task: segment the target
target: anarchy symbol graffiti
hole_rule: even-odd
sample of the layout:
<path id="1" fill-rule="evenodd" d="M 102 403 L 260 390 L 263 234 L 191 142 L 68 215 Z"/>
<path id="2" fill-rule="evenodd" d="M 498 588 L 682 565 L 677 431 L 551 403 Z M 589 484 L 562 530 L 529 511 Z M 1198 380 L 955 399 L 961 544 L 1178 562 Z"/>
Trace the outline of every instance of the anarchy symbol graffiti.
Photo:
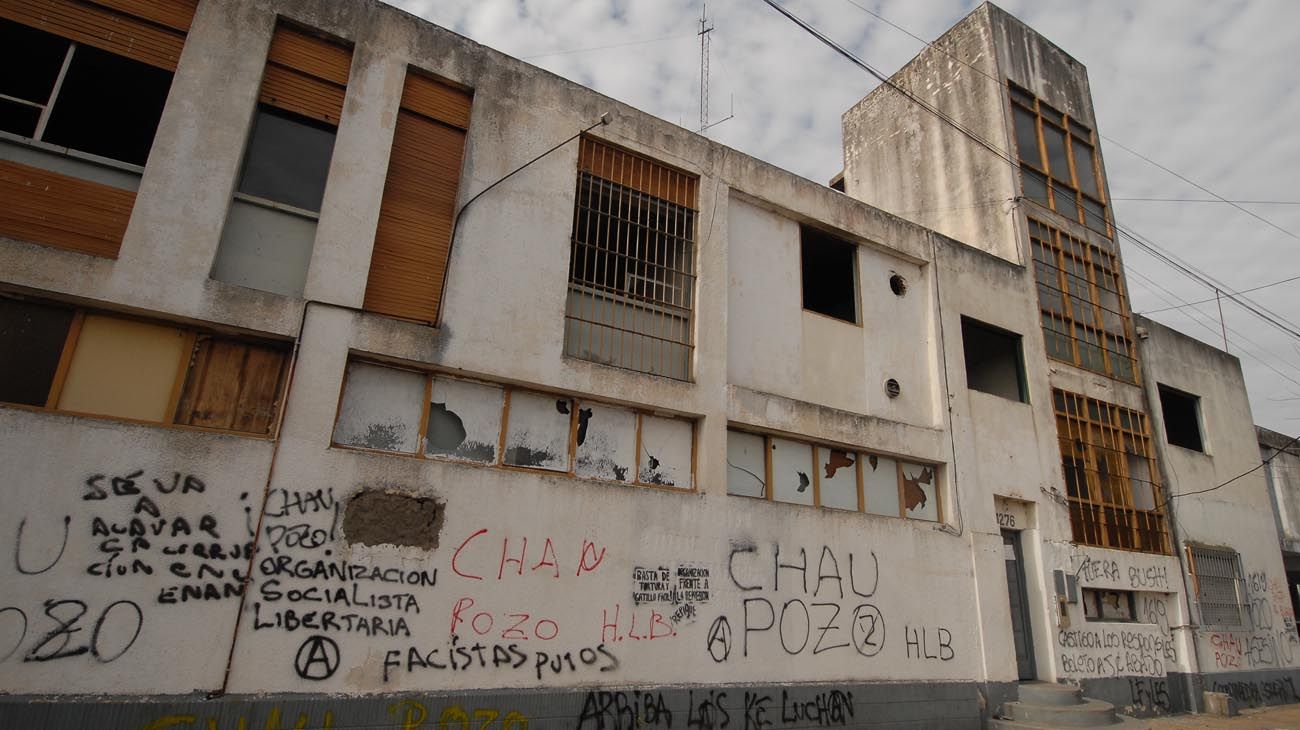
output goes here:
<path id="1" fill-rule="evenodd" d="M 336 642 L 326 636 L 314 635 L 307 638 L 298 650 L 295 660 L 295 668 L 299 677 L 303 679 L 318 681 L 326 679 L 332 676 L 338 668 L 340 660 L 339 648 Z"/>
<path id="2" fill-rule="evenodd" d="M 708 633 L 707 648 L 714 661 L 720 663 L 728 659 L 732 645 L 732 634 L 728 619 L 724 616 L 719 616 L 712 624 Z"/>

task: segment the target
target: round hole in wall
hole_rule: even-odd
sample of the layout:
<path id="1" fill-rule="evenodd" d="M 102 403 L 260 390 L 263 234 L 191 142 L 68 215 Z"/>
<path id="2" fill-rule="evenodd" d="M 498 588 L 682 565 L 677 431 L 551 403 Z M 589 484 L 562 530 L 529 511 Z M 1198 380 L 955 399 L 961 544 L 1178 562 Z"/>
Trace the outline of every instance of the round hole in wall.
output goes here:
<path id="1" fill-rule="evenodd" d="M 890 378 L 885 383 L 885 387 L 888 397 L 893 398 L 897 398 L 901 392 L 901 385 L 896 379 Z"/>
<path id="2" fill-rule="evenodd" d="M 902 276 L 896 273 L 890 275 L 889 284 L 892 292 L 898 296 L 902 296 L 906 293 L 907 287 L 906 279 Z"/>

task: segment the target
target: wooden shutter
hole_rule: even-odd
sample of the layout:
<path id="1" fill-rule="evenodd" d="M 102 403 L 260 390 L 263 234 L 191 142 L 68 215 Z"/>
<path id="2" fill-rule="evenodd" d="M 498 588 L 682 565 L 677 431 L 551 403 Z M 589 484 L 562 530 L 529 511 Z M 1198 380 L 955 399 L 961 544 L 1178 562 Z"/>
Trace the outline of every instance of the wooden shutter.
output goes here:
<path id="1" fill-rule="evenodd" d="M 430 324 L 437 322 L 444 279 L 449 256 L 466 129 L 468 125 L 472 94 L 408 71 L 398 116 L 363 306 L 369 311 Z"/>
<path id="2" fill-rule="evenodd" d="M 690 209 L 696 209 L 697 177 L 629 151 L 609 145 L 593 138 L 584 136 L 580 141 L 578 170 Z"/>
<path id="3" fill-rule="evenodd" d="M 0 235 L 105 257 L 116 258 L 136 196 L 136 192 L 81 179 L 10 161 L 0 160 L 0 225 Z"/>
<path id="4" fill-rule="evenodd" d="M 351 62 L 351 50 L 339 44 L 316 37 L 284 25 L 277 25 L 272 38 L 260 94 L 262 102 L 288 111 L 337 126 L 340 118 Z"/>
<path id="5" fill-rule="evenodd" d="M 0 0 L 1 17 L 147 64 L 171 71 L 175 70 L 198 0 L 98 0 L 91 2 L 76 0 Z"/>
<path id="6" fill-rule="evenodd" d="M 275 418 L 287 355 L 283 348 L 214 337 L 201 337 L 197 344 L 177 409 L 175 422 L 180 424 L 260 434 L 269 434 Z"/>

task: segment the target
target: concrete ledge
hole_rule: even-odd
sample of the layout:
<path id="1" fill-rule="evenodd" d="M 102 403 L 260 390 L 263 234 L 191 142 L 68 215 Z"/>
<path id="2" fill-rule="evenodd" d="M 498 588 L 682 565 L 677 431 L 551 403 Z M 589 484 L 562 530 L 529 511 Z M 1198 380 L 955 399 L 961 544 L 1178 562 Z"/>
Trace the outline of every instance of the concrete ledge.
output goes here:
<path id="1" fill-rule="evenodd" d="M 0 696 L 0 727 L 70 730 L 141 730 L 232 728 L 311 728 L 316 730 L 474 728 L 485 730 L 537 730 L 547 728 L 577 728 L 581 730 L 627 730 L 650 727 L 708 730 L 814 727 L 916 729 L 937 727 L 976 730 L 983 725 L 981 694 L 1010 688 L 974 682 L 831 684 L 747 686 L 665 687 L 579 690 L 503 690 L 479 692 L 402 694 L 349 697 L 321 695 L 229 696 L 208 700 L 198 696 L 102 697 Z"/>

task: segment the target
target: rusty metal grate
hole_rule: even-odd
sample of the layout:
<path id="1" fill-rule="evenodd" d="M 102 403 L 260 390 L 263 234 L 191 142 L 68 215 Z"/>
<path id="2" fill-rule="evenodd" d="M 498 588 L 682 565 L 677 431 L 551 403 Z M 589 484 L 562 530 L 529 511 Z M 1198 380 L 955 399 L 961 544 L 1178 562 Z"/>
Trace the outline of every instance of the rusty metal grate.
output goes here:
<path id="1" fill-rule="evenodd" d="M 692 351 L 692 315 L 696 275 L 694 266 L 696 217 L 695 202 L 697 178 L 635 154 L 584 137 L 580 150 L 566 313 L 565 354 L 622 368 L 684 380 L 690 380 Z"/>
<path id="2" fill-rule="evenodd" d="M 1245 583 L 1239 554 L 1234 551 L 1195 545 L 1190 545 L 1188 551 L 1202 625 L 1230 628 L 1239 628 L 1245 625 L 1246 608 Z"/>

